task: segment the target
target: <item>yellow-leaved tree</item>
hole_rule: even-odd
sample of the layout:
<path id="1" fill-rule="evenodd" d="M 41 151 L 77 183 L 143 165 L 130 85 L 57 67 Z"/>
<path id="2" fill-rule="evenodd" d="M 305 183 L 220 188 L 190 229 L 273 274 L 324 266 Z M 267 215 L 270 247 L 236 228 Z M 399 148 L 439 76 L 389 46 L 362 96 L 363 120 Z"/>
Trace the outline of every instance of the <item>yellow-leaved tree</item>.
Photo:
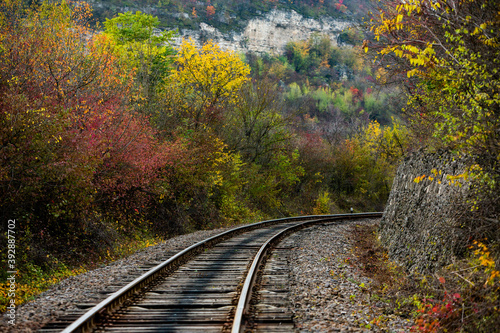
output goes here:
<path id="1" fill-rule="evenodd" d="M 234 52 L 222 50 L 218 45 L 210 41 L 198 49 L 192 39 L 184 39 L 179 49 L 175 68 L 171 73 L 166 91 L 165 89 L 167 108 L 170 112 L 181 117 L 183 125 L 190 129 L 197 129 L 202 125 L 212 127 L 220 125 L 222 117 L 222 113 L 226 106 L 237 101 L 237 92 L 244 83 L 249 80 L 250 68 Z"/>
<path id="2" fill-rule="evenodd" d="M 440 146 L 446 146 L 455 150 L 470 153 L 488 154 L 499 160 L 500 156 L 500 116 L 500 35 L 499 2 L 490 0 L 384 0 L 379 15 L 371 20 L 375 39 L 372 43 L 365 41 L 365 50 L 375 50 L 385 70 L 405 85 L 409 92 L 410 102 L 406 110 L 418 132 L 431 134 L 435 139 L 434 144 Z"/>

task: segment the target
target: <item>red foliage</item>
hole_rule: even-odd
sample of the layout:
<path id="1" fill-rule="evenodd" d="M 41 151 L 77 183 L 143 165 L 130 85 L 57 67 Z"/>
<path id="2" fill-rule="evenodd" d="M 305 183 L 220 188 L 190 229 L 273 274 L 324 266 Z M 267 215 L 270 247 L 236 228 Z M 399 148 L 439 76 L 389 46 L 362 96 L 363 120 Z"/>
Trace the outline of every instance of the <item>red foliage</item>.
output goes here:
<path id="1" fill-rule="evenodd" d="M 169 144 L 158 141 L 155 131 L 146 117 L 133 113 L 127 106 L 132 78 L 124 76 L 106 38 L 100 35 L 90 38 L 90 32 L 82 23 L 86 17 L 74 12 L 71 20 L 55 10 L 42 15 L 33 11 L 31 19 L 33 24 L 26 26 L 21 22 L 1 26 L 1 48 L 5 51 L 0 62 L 0 123 L 0 139 L 4 148 L 0 156 L 0 174 L 3 189 L 11 196 L 0 204 L 22 209 L 22 205 L 47 208 L 47 214 L 54 217 L 73 218 L 83 214 L 98 202 L 121 199 L 134 200 L 145 197 L 135 192 L 148 192 L 158 179 L 160 171 L 173 158 Z"/>
<path id="2" fill-rule="evenodd" d="M 445 320 L 447 321 L 452 320 L 458 320 L 461 315 L 462 309 L 462 299 L 459 293 L 449 294 L 445 292 L 443 299 L 440 301 L 424 300 L 425 304 L 419 311 L 420 313 L 416 321 L 416 325 L 412 327 L 412 332 L 424 332 L 428 333 L 433 332 L 439 332 L 442 327 L 441 323 Z M 440 277 L 440 283 L 444 283 L 444 277 L 442 282 Z"/>
<path id="3" fill-rule="evenodd" d="M 360 90 L 352 86 L 350 87 L 350 91 L 352 94 L 352 100 L 354 104 L 363 99 L 363 92 Z"/>

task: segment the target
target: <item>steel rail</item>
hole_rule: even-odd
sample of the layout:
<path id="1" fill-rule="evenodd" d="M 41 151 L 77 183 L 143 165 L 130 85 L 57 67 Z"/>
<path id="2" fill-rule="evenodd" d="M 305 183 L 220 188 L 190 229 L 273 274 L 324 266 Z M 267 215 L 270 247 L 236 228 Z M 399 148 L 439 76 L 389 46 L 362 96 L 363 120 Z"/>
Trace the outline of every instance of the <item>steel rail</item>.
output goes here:
<path id="1" fill-rule="evenodd" d="M 92 330 L 99 318 L 106 314 L 111 313 L 122 305 L 126 300 L 139 291 L 169 269 L 196 252 L 204 248 L 224 240 L 236 234 L 266 226 L 288 222 L 317 220 L 320 219 L 324 222 L 325 219 L 335 219 L 371 217 L 375 214 L 381 215 L 383 213 L 353 213 L 349 214 L 315 215 L 293 217 L 269 220 L 251 224 L 235 228 L 211 237 L 192 245 L 171 257 L 134 280 L 93 307 L 62 331 L 60 333 L 73 333 L 88 332 Z"/>
<path id="2" fill-rule="evenodd" d="M 268 250 L 284 236 L 289 233 L 296 231 L 296 230 L 322 223 L 349 218 L 349 219 L 367 217 L 381 217 L 383 213 L 376 212 L 372 213 L 363 213 L 344 215 L 340 216 L 340 215 L 329 218 L 307 221 L 290 227 L 280 231 L 270 238 L 262 245 L 254 259 L 249 270 L 240 294 L 233 321 L 231 333 L 239 333 L 244 331 L 246 322 L 245 324 L 244 318 L 247 314 L 252 294 L 252 290 L 256 279 L 259 267 L 262 263 Z"/>

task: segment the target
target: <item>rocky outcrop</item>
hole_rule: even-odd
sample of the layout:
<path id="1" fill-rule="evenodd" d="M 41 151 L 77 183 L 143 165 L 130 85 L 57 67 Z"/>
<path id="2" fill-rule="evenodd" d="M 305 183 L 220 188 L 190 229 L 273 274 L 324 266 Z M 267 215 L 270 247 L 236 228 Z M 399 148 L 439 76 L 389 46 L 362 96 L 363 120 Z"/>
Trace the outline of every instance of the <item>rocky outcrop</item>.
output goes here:
<path id="1" fill-rule="evenodd" d="M 198 46 L 211 39 L 223 49 L 245 53 L 249 51 L 258 53 L 281 54 L 286 44 L 291 41 L 308 40 L 314 33 L 330 37 L 333 45 L 337 45 L 338 38 L 342 31 L 353 25 L 356 18 L 338 19 L 328 16 L 321 16 L 315 19 L 306 17 L 290 9 L 274 9 L 268 12 L 255 11 L 244 18 L 238 17 L 233 13 L 225 10 L 218 10 L 216 15 L 210 20 L 205 19 L 201 21 L 194 13 L 168 11 L 160 5 L 138 1 L 125 2 L 121 1 L 115 2 L 107 0 L 86 0 L 93 6 L 95 18 L 102 21 L 119 13 L 140 11 L 158 17 L 161 22 L 160 30 L 178 29 L 180 35 L 173 41 L 174 46 L 179 46 L 184 38 L 192 38 Z M 225 30 L 220 31 L 217 27 Z"/>
<path id="2" fill-rule="evenodd" d="M 469 183 L 451 184 L 453 177 L 463 173 L 467 167 L 473 163 L 471 158 L 461 157 L 442 151 L 437 153 L 427 154 L 420 152 L 414 154 L 404 160 L 399 167 L 391 191 L 380 225 L 380 237 L 382 242 L 388 249 L 390 258 L 397 261 L 410 271 L 429 272 L 450 263 L 466 249 L 468 233 L 457 221 L 467 197 L 469 189 Z"/>
<path id="3" fill-rule="evenodd" d="M 273 10 L 260 17 L 250 19 L 242 32 L 235 31 L 224 34 L 214 27 L 205 23 L 200 23 L 200 30 L 181 29 L 179 38 L 176 39 L 175 44 L 180 44 L 182 38 L 192 37 L 199 45 L 208 40 L 212 40 L 226 50 L 232 50 L 238 52 L 246 52 L 250 51 L 258 53 L 282 53 L 287 43 L 291 41 L 306 40 L 314 33 L 328 36 L 331 40 L 333 45 L 337 45 L 337 39 L 340 33 L 353 24 L 351 21 L 342 21 L 327 17 L 316 19 L 307 18 L 294 11 Z"/>

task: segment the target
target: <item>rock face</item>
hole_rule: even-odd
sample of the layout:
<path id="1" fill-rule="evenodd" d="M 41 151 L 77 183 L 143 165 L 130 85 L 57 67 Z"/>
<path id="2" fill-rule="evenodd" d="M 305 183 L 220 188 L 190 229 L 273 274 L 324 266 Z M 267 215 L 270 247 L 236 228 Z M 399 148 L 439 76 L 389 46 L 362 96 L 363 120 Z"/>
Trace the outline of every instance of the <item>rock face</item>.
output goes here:
<path id="1" fill-rule="evenodd" d="M 469 188 L 467 183 L 461 186 L 450 184 L 451 177 L 461 174 L 472 162 L 472 158 L 458 157 L 446 152 L 441 152 L 430 154 L 419 152 L 405 159 L 398 169 L 380 225 L 381 242 L 389 249 L 389 258 L 397 261 L 410 271 L 429 272 L 452 262 L 455 256 L 463 252 L 467 241 L 467 232 L 456 223 L 457 210 L 466 199 Z"/>
<path id="2" fill-rule="evenodd" d="M 287 43 L 291 41 L 306 40 L 314 33 L 329 36 L 334 46 L 337 45 L 337 38 L 342 31 L 352 25 L 353 23 L 349 21 L 341 21 L 326 17 L 317 20 L 306 18 L 294 11 L 273 10 L 262 16 L 249 20 L 244 30 L 240 32 L 235 31 L 224 34 L 217 29 L 205 23 L 200 23 L 200 30 L 190 30 L 186 29 L 179 31 L 180 37 L 176 39 L 175 44 L 179 45 L 183 38 L 191 37 L 199 45 L 208 40 L 212 40 L 226 50 L 232 50 L 238 52 L 246 52 L 250 51 L 258 53 L 282 53 Z"/>

